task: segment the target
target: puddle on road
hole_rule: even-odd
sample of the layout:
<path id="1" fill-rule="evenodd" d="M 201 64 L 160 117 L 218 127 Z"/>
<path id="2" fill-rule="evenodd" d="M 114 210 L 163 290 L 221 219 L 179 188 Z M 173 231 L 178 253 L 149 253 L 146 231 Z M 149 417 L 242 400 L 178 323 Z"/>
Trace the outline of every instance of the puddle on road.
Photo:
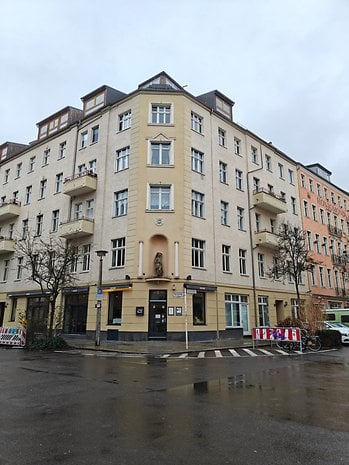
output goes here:
<path id="1" fill-rule="evenodd" d="M 285 421 L 289 421 L 343 431 L 349 431 L 348 412 L 349 405 L 348 392 L 349 375 L 343 364 L 338 370 L 342 370 L 343 376 L 334 366 L 323 364 L 318 366 L 296 364 L 285 368 L 267 370 L 263 372 L 236 375 L 231 377 L 199 382 L 178 388 L 171 389 L 171 394 L 178 396 L 192 396 L 201 402 L 225 404 L 228 408 L 249 410 L 256 414 L 262 415 Z"/>

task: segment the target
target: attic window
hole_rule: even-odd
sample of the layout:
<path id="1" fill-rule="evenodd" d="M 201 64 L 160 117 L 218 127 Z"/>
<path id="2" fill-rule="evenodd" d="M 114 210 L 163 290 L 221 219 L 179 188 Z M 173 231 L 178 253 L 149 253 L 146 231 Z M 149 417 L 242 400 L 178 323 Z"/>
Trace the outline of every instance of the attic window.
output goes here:
<path id="1" fill-rule="evenodd" d="M 100 108 L 104 105 L 104 92 L 93 97 L 85 102 L 85 114 L 88 114 Z"/>
<path id="2" fill-rule="evenodd" d="M 231 105 L 225 102 L 225 101 L 218 97 L 216 97 L 216 110 L 228 117 L 230 120 L 231 118 Z"/>

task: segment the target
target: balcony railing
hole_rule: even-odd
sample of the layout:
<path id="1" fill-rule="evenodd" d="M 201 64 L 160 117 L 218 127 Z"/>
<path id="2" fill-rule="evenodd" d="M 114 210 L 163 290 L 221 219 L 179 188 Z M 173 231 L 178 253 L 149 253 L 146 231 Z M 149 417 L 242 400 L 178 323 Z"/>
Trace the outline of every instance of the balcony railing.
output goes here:
<path id="1" fill-rule="evenodd" d="M 7 238 L 3 236 L 0 236 L 0 255 L 2 254 L 13 253 L 15 250 L 15 243 L 14 239 Z"/>
<path id="2" fill-rule="evenodd" d="M 278 248 L 278 236 L 274 233 L 270 231 L 264 230 L 263 231 L 259 231 L 254 233 L 255 241 L 256 245 L 269 248 L 274 249 Z"/>
<path id="3" fill-rule="evenodd" d="M 267 211 L 275 214 L 286 213 L 287 209 L 286 201 L 283 197 L 279 196 L 272 192 L 261 188 L 253 191 L 253 201 L 255 206 L 263 209 Z"/>
<path id="4" fill-rule="evenodd" d="M 19 216 L 20 214 L 20 208 L 21 204 L 17 199 L 13 199 L 7 202 L 2 202 L 0 205 L 0 221 L 9 220 L 7 219 L 12 219 Z"/>
<path id="5" fill-rule="evenodd" d="M 95 191 L 97 188 L 97 175 L 92 171 L 86 171 L 77 175 L 65 178 L 63 186 L 63 193 L 72 196 L 78 196 L 86 194 Z"/>
<path id="6" fill-rule="evenodd" d="M 328 230 L 331 235 L 334 235 L 338 237 L 342 237 L 343 233 L 341 229 L 335 226 L 329 224 L 328 226 Z"/>
<path id="7" fill-rule="evenodd" d="M 58 231 L 59 236 L 69 239 L 78 238 L 91 235 L 94 233 L 94 220 L 86 217 L 83 217 L 76 219 L 65 222 L 60 223 Z"/>

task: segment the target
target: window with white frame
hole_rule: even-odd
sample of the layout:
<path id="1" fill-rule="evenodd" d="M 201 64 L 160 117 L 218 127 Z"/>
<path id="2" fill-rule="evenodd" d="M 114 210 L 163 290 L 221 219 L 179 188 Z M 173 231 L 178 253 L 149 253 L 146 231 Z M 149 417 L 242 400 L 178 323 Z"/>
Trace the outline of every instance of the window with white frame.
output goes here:
<path id="1" fill-rule="evenodd" d="M 218 141 L 219 145 L 223 146 L 224 148 L 226 145 L 226 131 L 221 128 L 218 128 Z"/>
<path id="2" fill-rule="evenodd" d="M 289 180 L 290 184 L 294 184 L 294 174 L 293 170 L 289 169 L 288 172 L 289 176 Z"/>
<path id="3" fill-rule="evenodd" d="M 227 164 L 221 161 L 219 163 L 219 179 L 221 183 L 227 183 L 227 173 L 228 169 Z"/>
<path id="4" fill-rule="evenodd" d="M 306 186 L 306 182 L 305 175 L 303 174 L 301 174 L 301 187 L 305 188 Z"/>
<path id="5" fill-rule="evenodd" d="M 279 173 L 279 177 L 283 179 L 284 177 L 284 168 L 283 164 L 279 163 L 278 162 Z"/>
<path id="6" fill-rule="evenodd" d="M 150 165 L 168 165 L 171 163 L 170 159 L 171 147 L 171 143 L 167 142 L 151 142 L 150 147 L 151 151 L 150 155 L 151 155 Z"/>
<path id="7" fill-rule="evenodd" d="M 21 239 L 24 240 L 27 238 L 29 229 L 29 221 L 28 219 L 24 219 L 23 221 L 22 219 L 22 232 Z"/>
<path id="8" fill-rule="evenodd" d="M 203 118 L 200 116 L 192 112 L 191 115 L 191 129 L 201 134 L 203 133 Z"/>
<path id="9" fill-rule="evenodd" d="M 59 149 L 59 159 L 61 159 L 65 158 L 66 154 L 67 142 L 65 141 L 61 143 L 60 142 Z"/>
<path id="10" fill-rule="evenodd" d="M 23 257 L 18 257 L 17 260 L 17 266 L 16 275 L 16 279 L 19 280 L 22 278 L 23 264 Z"/>
<path id="11" fill-rule="evenodd" d="M 92 159 L 94 160 L 89 161 L 88 166 L 90 173 L 96 174 L 96 159 Z"/>
<path id="12" fill-rule="evenodd" d="M 324 236 L 323 239 L 322 246 L 324 255 L 328 255 L 328 241 L 326 236 Z"/>
<path id="13" fill-rule="evenodd" d="M 130 147 L 128 146 L 121 149 L 116 152 L 116 171 L 118 172 L 123 170 L 128 169 L 129 165 Z"/>
<path id="14" fill-rule="evenodd" d="M 192 242 L 192 267 L 199 268 L 204 268 L 205 266 L 205 242 L 204 240 L 194 239 L 193 237 Z"/>
<path id="15" fill-rule="evenodd" d="M 247 275 L 247 250 L 243 249 L 239 249 L 239 271 L 240 275 Z"/>
<path id="16" fill-rule="evenodd" d="M 243 188 L 243 174 L 241 170 L 237 169 L 236 168 L 235 173 L 236 189 L 238 190 L 242 190 Z"/>
<path id="17" fill-rule="evenodd" d="M 309 211 L 308 202 L 304 200 L 303 203 L 304 211 L 304 215 L 305 217 L 309 217 Z"/>
<path id="18" fill-rule="evenodd" d="M 309 180 L 309 188 L 310 192 L 314 192 L 314 183 L 312 179 L 310 177 Z"/>
<path id="19" fill-rule="evenodd" d="M 56 232 L 58 231 L 59 221 L 59 211 L 58 209 L 53 211 L 52 210 L 51 227 L 51 232 Z"/>
<path id="20" fill-rule="evenodd" d="M 260 186 L 260 179 L 256 177 L 253 177 L 253 191 L 255 192 L 259 192 Z"/>
<path id="21" fill-rule="evenodd" d="M 315 249 L 317 254 L 320 254 L 321 253 L 320 246 L 320 235 L 316 233 L 315 236 L 315 242 L 314 240 L 315 245 Z"/>
<path id="22" fill-rule="evenodd" d="M 84 148 L 87 147 L 88 143 L 88 130 L 81 132 L 80 137 L 80 148 Z"/>
<path id="23" fill-rule="evenodd" d="M 36 216 L 36 221 L 35 234 L 36 236 L 40 236 L 42 235 L 43 227 L 43 214 L 41 214 Z"/>
<path id="24" fill-rule="evenodd" d="M 316 221 L 317 221 L 317 209 L 316 205 L 313 204 L 312 207 L 312 212 L 313 220 Z"/>
<path id="25" fill-rule="evenodd" d="M 86 244 L 82 246 L 82 271 L 89 271 L 90 267 L 90 260 L 91 250 L 91 246 L 90 244 Z"/>
<path id="26" fill-rule="evenodd" d="M 39 195 L 39 199 L 43 199 L 45 197 L 47 188 L 47 179 L 44 179 L 40 181 Z"/>
<path id="27" fill-rule="evenodd" d="M 27 186 L 25 192 L 25 204 L 30 204 L 31 200 L 32 190 L 32 186 L 30 185 L 31 186 Z"/>
<path id="28" fill-rule="evenodd" d="M 296 203 L 296 198 L 295 198 L 291 196 L 291 202 L 292 212 L 293 214 L 297 214 Z"/>
<path id="29" fill-rule="evenodd" d="M 307 231 L 306 233 L 307 241 L 308 250 L 311 251 L 312 249 L 312 233 L 311 231 Z"/>
<path id="30" fill-rule="evenodd" d="M 9 273 L 9 269 L 10 261 L 11 260 L 7 259 L 3 261 L 3 268 L 2 281 L 7 281 Z"/>
<path id="31" fill-rule="evenodd" d="M 310 273 L 311 280 L 311 284 L 312 286 L 316 286 L 316 279 L 315 270 L 315 266 L 312 266 L 309 271 Z"/>
<path id="32" fill-rule="evenodd" d="M 86 218 L 91 219 L 95 218 L 94 217 L 94 199 L 88 199 L 86 202 Z"/>
<path id="33" fill-rule="evenodd" d="M 256 228 L 256 232 L 260 232 L 261 230 L 261 214 L 257 213 L 255 213 L 255 220 Z"/>
<path id="34" fill-rule="evenodd" d="M 126 239 L 127 238 L 123 237 L 122 238 L 114 239 L 111 242 L 111 266 L 112 268 L 119 267 L 124 267 L 125 265 L 126 243 Z"/>
<path id="35" fill-rule="evenodd" d="M 257 257 L 258 269 L 258 273 L 259 277 L 265 277 L 265 265 L 264 254 L 260 253 L 259 252 Z"/>
<path id="36" fill-rule="evenodd" d="M 192 149 L 191 157 L 192 165 L 192 170 L 201 174 L 203 174 L 204 170 L 204 153 L 194 149 Z"/>
<path id="37" fill-rule="evenodd" d="M 268 297 L 266 296 L 258 296 L 258 300 L 259 320 L 259 326 L 270 326 L 269 316 L 269 312 Z"/>
<path id="38" fill-rule="evenodd" d="M 234 138 L 234 153 L 237 155 L 241 156 L 242 152 L 241 151 L 241 140 L 239 138 L 235 137 Z"/>
<path id="39" fill-rule="evenodd" d="M 222 268 L 223 272 L 230 272 L 230 253 L 231 247 L 223 244 L 222 247 Z"/>
<path id="40" fill-rule="evenodd" d="M 324 280 L 324 270 L 322 266 L 319 266 L 319 271 L 320 285 L 321 287 L 325 287 Z"/>
<path id="41" fill-rule="evenodd" d="M 204 216 L 204 201 L 205 195 L 202 193 L 193 190 L 192 193 L 192 216 L 197 216 L 195 217 L 203 218 Z"/>
<path id="42" fill-rule="evenodd" d="M 266 154 L 265 157 L 265 165 L 267 170 L 271 172 L 272 170 L 272 163 L 271 156 Z"/>
<path id="43" fill-rule="evenodd" d="M 83 218 L 83 206 L 82 202 L 79 202 L 74 204 L 74 220 L 79 220 Z"/>
<path id="44" fill-rule="evenodd" d="M 28 171 L 30 172 L 34 171 L 36 160 L 36 156 L 32 156 L 31 158 L 30 156 L 29 163 L 29 167 Z"/>
<path id="45" fill-rule="evenodd" d="M 230 294 L 225 294 L 225 304 L 226 326 L 227 328 L 234 327 L 243 327 L 244 332 L 247 332 L 249 328 L 248 319 L 248 315 L 249 311 L 248 306 L 248 296 L 244 295 Z"/>
<path id="46" fill-rule="evenodd" d="M 76 273 L 77 272 L 79 253 L 79 248 L 76 246 L 72 246 L 72 257 L 70 269 L 72 273 Z"/>
<path id="47" fill-rule="evenodd" d="M 126 215 L 128 210 L 128 189 L 125 189 L 114 193 L 114 216 L 118 217 Z"/>
<path id="48" fill-rule="evenodd" d="M 10 174 L 10 169 L 6 169 L 4 172 L 4 184 L 8 183 Z"/>
<path id="49" fill-rule="evenodd" d="M 150 205 L 149 203 L 150 210 L 171 210 L 171 185 L 150 185 L 149 190 L 150 188 L 150 197 L 149 195 Z"/>
<path id="50" fill-rule="evenodd" d="M 229 203 L 224 201 L 221 201 L 220 204 L 221 222 L 221 224 L 227 226 L 229 223 L 229 219 L 228 215 L 229 211 Z"/>
<path id="51" fill-rule="evenodd" d="M 48 148 L 44 150 L 43 157 L 43 165 L 47 165 L 49 162 L 50 153 L 50 149 Z"/>
<path id="52" fill-rule="evenodd" d="M 129 110 L 119 115 L 119 128 L 118 126 L 119 131 L 122 131 L 130 128 L 131 126 L 131 110 Z"/>
<path id="53" fill-rule="evenodd" d="M 14 240 L 14 228 L 15 224 L 14 223 L 10 223 L 8 226 L 8 239 L 12 240 L 13 238 Z"/>
<path id="54" fill-rule="evenodd" d="M 91 144 L 97 143 L 99 139 L 99 125 L 92 127 L 91 132 Z"/>
<path id="55" fill-rule="evenodd" d="M 240 207 L 237 207 L 237 226 L 238 230 L 243 230 L 245 229 L 244 224 L 244 209 Z"/>
<path id="56" fill-rule="evenodd" d="M 151 120 L 152 124 L 160 124 L 162 125 L 171 123 L 171 105 L 153 104 L 151 108 Z"/>
<path id="57" fill-rule="evenodd" d="M 55 193 L 60 193 L 62 191 L 63 179 L 63 173 L 60 173 L 56 175 L 55 182 Z"/>
<path id="58" fill-rule="evenodd" d="M 22 162 L 21 162 L 17 164 L 16 167 L 16 176 L 18 179 L 21 175 L 22 166 Z"/>
<path id="59" fill-rule="evenodd" d="M 255 164 L 259 164 L 258 149 L 256 147 L 252 146 L 251 147 L 251 158 L 253 163 Z"/>
<path id="60" fill-rule="evenodd" d="M 331 288 L 333 287 L 332 280 L 332 271 L 331 269 L 327 269 L 327 277 L 328 287 Z"/>

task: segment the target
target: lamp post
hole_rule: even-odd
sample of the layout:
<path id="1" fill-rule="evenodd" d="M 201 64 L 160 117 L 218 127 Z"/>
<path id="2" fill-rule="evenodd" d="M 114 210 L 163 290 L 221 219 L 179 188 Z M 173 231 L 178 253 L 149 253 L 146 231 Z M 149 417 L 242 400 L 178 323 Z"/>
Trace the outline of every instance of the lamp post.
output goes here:
<path id="1" fill-rule="evenodd" d="M 95 345 L 98 346 L 100 345 L 100 337 L 101 319 L 102 297 L 102 274 L 103 258 L 107 253 L 107 251 L 103 250 L 97 250 L 96 253 L 100 260 L 99 261 L 99 270 L 98 287 L 96 299 L 97 300 L 96 305 L 96 326 L 95 341 Z"/>

